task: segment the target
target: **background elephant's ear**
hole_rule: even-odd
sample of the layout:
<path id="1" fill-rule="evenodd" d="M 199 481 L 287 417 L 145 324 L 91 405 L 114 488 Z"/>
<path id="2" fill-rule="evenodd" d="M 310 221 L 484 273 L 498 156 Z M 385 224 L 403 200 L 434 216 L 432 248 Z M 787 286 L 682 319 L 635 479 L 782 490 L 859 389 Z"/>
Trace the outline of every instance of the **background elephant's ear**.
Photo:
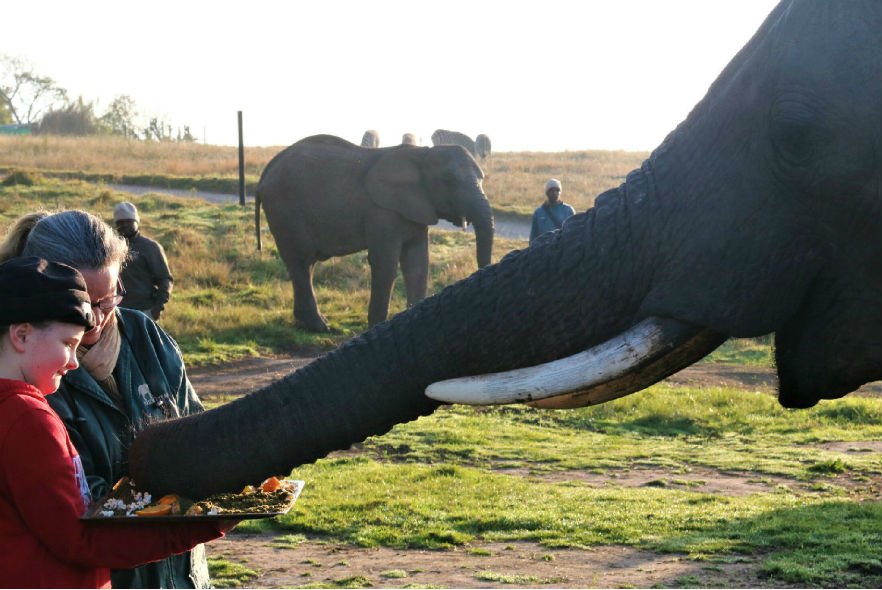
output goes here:
<path id="1" fill-rule="evenodd" d="M 420 149 L 407 148 L 393 151 L 381 158 L 368 172 L 365 183 L 367 192 L 371 200 L 379 207 L 395 211 L 407 219 L 426 225 L 435 225 L 439 219 L 436 211 L 425 188 L 420 170 L 415 160 L 422 154 Z"/>

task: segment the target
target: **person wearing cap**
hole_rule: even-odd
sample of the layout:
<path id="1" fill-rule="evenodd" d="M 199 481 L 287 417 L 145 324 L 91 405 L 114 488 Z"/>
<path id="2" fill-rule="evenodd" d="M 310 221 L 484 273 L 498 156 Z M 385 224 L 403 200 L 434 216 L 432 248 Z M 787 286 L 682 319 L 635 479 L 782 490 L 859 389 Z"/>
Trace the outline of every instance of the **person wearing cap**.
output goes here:
<path id="1" fill-rule="evenodd" d="M 78 270 L 85 280 L 96 326 L 84 334 L 76 353 L 79 367 L 64 374 L 57 392 L 49 397 L 49 404 L 61 419 L 82 461 L 87 483 L 93 498 L 101 498 L 120 479 L 128 475 L 127 451 L 137 433 L 149 423 L 203 411 L 203 407 L 188 378 L 180 349 L 175 341 L 144 313 L 120 307 L 123 291 L 119 277 L 121 268 L 128 256 L 128 244 L 112 227 L 96 216 L 79 209 L 53 213 L 37 212 L 24 215 L 14 222 L 0 246 L 0 262 L 16 256 L 34 256 L 68 265 Z M 209 588 L 211 584 L 204 547 L 200 545 L 188 552 L 130 569 L 111 569 L 111 581 L 115 588 Z"/>
<path id="2" fill-rule="evenodd" d="M 121 271 L 121 279 L 126 291 L 120 306 L 145 312 L 158 322 L 171 294 L 174 280 L 171 274 L 166 256 L 162 247 L 159 243 L 145 236 L 140 233 L 140 219 L 136 206 L 129 202 L 121 202 L 114 207 L 113 216 L 116 229 L 128 242 L 130 258 Z"/>
<path id="3" fill-rule="evenodd" d="M 94 329 L 95 318 L 84 278 L 75 268 L 34 257 L 12 259 L 0 265 L 0 462 L 0 585 L 6 587 L 111 588 L 110 567 L 130 567 L 183 552 L 198 544 L 222 536 L 236 521 L 144 526 L 125 524 L 107 527 L 79 520 L 92 501 L 82 461 L 58 415 L 51 409 L 46 399 L 56 391 L 65 374 L 78 368 L 76 349 L 86 330 Z"/>
<path id="4" fill-rule="evenodd" d="M 548 180 L 545 186 L 546 202 L 534 211 L 529 240 L 531 245 L 540 235 L 560 228 L 565 220 L 574 215 L 574 208 L 560 200 L 562 186 L 559 180 L 553 178 Z"/>

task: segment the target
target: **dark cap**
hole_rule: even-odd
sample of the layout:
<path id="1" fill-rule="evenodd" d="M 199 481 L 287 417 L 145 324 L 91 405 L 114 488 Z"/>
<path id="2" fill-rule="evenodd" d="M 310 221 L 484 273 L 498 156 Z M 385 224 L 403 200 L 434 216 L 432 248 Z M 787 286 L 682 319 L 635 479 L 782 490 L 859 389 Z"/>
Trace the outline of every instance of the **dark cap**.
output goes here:
<path id="1" fill-rule="evenodd" d="M 51 262 L 35 257 L 19 257 L 0 264 L 0 325 L 5 325 L 46 321 L 58 321 L 82 326 L 88 331 L 95 325 L 89 296 L 84 278 L 76 269 L 64 264 Z"/>

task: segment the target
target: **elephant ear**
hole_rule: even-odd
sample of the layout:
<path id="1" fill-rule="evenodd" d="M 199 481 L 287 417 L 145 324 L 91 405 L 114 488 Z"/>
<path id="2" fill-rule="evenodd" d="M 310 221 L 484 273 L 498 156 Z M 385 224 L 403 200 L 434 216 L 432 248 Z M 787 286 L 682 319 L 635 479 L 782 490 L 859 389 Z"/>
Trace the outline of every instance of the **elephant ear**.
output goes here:
<path id="1" fill-rule="evenodd" d="M 365 181 L 367 192 L 371 200 L 379 207 L 397 212 L 408 220 L 425 225 L 435 225 L 439 218 L 423 182 L 419 159 L 427 148 L 404 148 L 393 150 L 381 158 L 370 168 Z"/>

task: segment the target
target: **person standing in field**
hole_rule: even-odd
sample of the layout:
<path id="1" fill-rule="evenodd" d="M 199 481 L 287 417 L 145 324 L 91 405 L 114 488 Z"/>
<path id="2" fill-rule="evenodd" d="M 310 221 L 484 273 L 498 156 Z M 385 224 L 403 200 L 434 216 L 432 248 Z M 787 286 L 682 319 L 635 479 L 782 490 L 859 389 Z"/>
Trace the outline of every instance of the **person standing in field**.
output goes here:
<path id="1" fill-rule="evenodd" d="M 125 291 L 121 306 L 145 312 L 155 321 L 159 320 L 172 291 L 174 281 L 162 245 L 140 233 L 140 218 L 135 206 L 128 202 L 121 202 L 114 207 L 113 214 L 116 229 L 128 242 L 130 258 L 121 271 L 121 278 Z"/>
<path id="2" fill-rule="evenodd" d="M 94 329 L 96 319 L 83 275 L 68 265 L 53 263 L 37 257 L 20 257 L 0 264 L 0 524 L 0 587 L 111 588 L 110 567 L 131 567 L 183 552 L 200 543 L 222 536 L 236 521 L 137 525 L 125 523 L 111 526 L 79 520 L 93 501 L 82 461 L 62 421 L 46 400 L 56 392 L 64 375 L 78 367 L 76 350 L 86 330 Z"/>
<path id="3" fill-rule="evenodd" d="M 536 209 L 533 215 L 529 240 L 532 244 L 536 238 L 545 233 L 560 228 L 565 220 L 574 215 L 574 208 L 560 200 L 562 186 L 559 180 L 552 178 L 545 185 L 546 202 Z"/>
<path id="4" fill-rule="evenodd" d="M 113 228 L 96 216 L 80 210 L 69 210 L 56 213 L 38 212 L 25 215 L 13 223 L 0 247 L 0 262 L 16 256 L 34 256 L 74 267 L 84 276 L 96 326 L 84 334 L 77 350 L 78 368 L 64 374 L 57 392 L 50 397 L 49 404 L 62 420 L 83 464 L 86 481 L 93 499 L 101 497 L 121 478 L 129 475 L 127 451 L 137 433 L 149 423 L 203 411 L 203 407 L 188 378 L 180 349 L 175 341 L 144 313 L 119 306 L 123 297 L 119 271 L 128 257 L 128 244 Z M 131 569 L 112 569 L 111 576 L 113 586 L 119 588 L 210 588 L 210 581 L 204 547 L 198 544 L 191 551 Z"/>

